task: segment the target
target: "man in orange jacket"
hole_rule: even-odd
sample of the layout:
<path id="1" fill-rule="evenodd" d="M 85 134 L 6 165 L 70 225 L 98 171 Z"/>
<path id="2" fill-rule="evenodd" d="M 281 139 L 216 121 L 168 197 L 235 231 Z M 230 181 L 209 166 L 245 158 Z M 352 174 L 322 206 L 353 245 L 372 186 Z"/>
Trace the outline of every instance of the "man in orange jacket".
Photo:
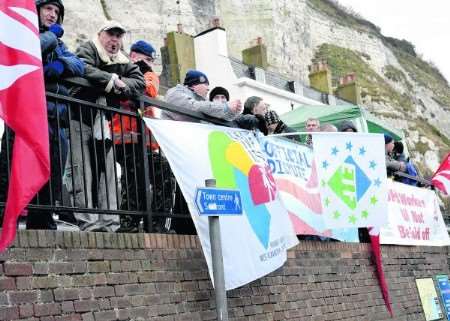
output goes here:
<path id="1" fill-rule="evenodd" d="M 152 71 L 152 65 L 155 58 L 156 52 L 152 45 L 142 40 L 140 40 L 133 44 L 130 51 L 130 59 L 134 64 L 138 65 L 141 72 L 143 73 L 145 81 L 145 94 L 153 98 L 157 97 L 159 89 L 159 78 L 156 73 Z M 121 122 L 119 115 L 114 115 L 113 122 L 114 144 L 123 144 L 137 143 L 138 129 L 136 118 L 127 117 L 123 117 Z M 128 110 L 135 110 L 136 108 L 130 101 L 121 102 L 121 108 Z M 155 116 L 153 107 L 147 107 L 144 112 L 144 116 L 153 118 Z M 158 148 L 157 144 L 152 144 L 152 151 Z M 150 139 L 147 139 L 147 144 L 150 145 Z M 150 133 L 146 130 L 147 135 Z"/>
<path id="2" fill-rule="evenodd" d="M 121 209 L 128 210 L 141 210 L 145 209 L 144 196 L 145 191 L 142 167 L 142 153 L 140 148 L 137 144 L 140 140 L 140 126 L 138 126 L 139 119 L 134 117 L 122 116 L 116 114 L 113 118 L 112 123 L 114 139 L 114 143 L 116 147 L 117 160 L 121 166 L 122 172 L 121 184 L 122 186 L 122 196 Z M 132 45 L 130 51 L 130 61 L 137 65 L 144 76 L 145 82 L 145 94 L 153 98 L 158 95 L 159 87 L 159 79 L 156 73 L 151 69 L 156 55 L 156 51 L 150 43 L 140 40 Z M 141 218 L 138 216 L 121 216 L 120 221 L 120 227 L 119 231 L 126 232 L 137 232 Z M 151 139 L 150 131 L 145 128 L 146 138 L 146 145 L 152 152 L 159 148 L 155 141 Z M 125 110 L 134 111 L 138 108 L 133 101 L 123 101 L 120 106 Z M 143 116 L 153 118 L 155 115 L 153 107 L 146 107 Z"/>

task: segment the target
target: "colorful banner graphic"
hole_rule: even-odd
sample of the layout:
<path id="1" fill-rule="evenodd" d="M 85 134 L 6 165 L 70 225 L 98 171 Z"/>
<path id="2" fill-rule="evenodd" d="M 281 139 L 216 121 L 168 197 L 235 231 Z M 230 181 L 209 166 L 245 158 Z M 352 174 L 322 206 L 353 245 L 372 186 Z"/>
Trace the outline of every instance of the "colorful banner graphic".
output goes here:
<path id="1" fill-rule="evenodd" d="M 450 239 L 439 206 L 437 197 L 434 191 L 400 183 L 389 181 L 388 186 L 388 225 L 381 228 L 380 236 L 382 244 L 416 245 L 424 246 L 441 246 L 450 245 Z"/>
<path id="2" fill-rule="evenodd" d="M 311 148 L 284 138 L 266 136 L 260 138 L 261 146 L 273 175 L 281 198 L 288 212 L 294 227 L 296 233 L 302 235 L 315 235 L 333 238 L 341 241 L 352 242 L 358 242 L 358 228 L 328 229 L 325 225 L 322 213 L 322 207 L 318 183 L 317 173 L 314 161 L 313 152 Z"/>
<path id="3" fill-rule="evenodd" d="M 199 215 L 195 202 L 195 190 L 204 186 L 206 179 L 215 178 L 217 187 L 240 191 L 244 215 L 220 217 L 222 246 L 225 274 L 225 285 L 227 290 L 239 287 L 270 273 L 283 265 L 287 257 L 286 251 L 298 243 L 286 210 L 280 201 L 275 183 L 266 159 L 254 134 L 248 131 L 196 123 L 178 122 L 164 120 L 144 119 L 152 131 L 167 158 L 180 186 L 187 203 L 199 236 L 209 269 L 212 277 L 211 252 L 209 237 L 208 219 Z"/>
<path id="4" fill-rule="evenodd" d="M 387 221 L 387 198 L 385 156 L 383 135 L 377 134 L 343 133 L 313 134 L 314 154 L 318 172 L 320 193 L 322 203 L 324 220 L 327 227 L 332 228 L 364 227 L 383 226 Z"/>
<path id="5" fill-rule="evenodd" d="M 440 305 L 439 300 L 434 285 L 433 278 L 425 278 L 423 279 L 416 279 L 416 283 L 421 301 L 425 316 L 426 321 L 438 320 L 444 317 Z"/>

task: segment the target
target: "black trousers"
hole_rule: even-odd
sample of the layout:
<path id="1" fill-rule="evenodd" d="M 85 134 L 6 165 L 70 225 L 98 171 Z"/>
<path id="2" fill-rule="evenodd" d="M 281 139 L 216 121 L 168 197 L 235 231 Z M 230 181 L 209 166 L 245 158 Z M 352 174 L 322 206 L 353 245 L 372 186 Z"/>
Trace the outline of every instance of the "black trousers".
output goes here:
<path id="1" fill-rule="evenodd" d="M 50 160 L 51 174 L 50 179 L 41 189 L 31 202 L 31 204 L 40 205 L 47 205 L 54 206 L 62 201 L 62 180 L 63 170 L 67 154 L 67 142 L 64 138 L 63 132 L 53 131 L 49 132 L 50 144 Z M 15 134 L 10 128 L 5 127 L 5 132 L 2 138 L 0 157 L 0 202 L 6 202 L 8 190 L 9 177 L 11 165 L 12 154 Z M 56 229 L 56 225 L 52 217 L 53 211 L 49 210 L 45 210 L 29 209 L 26 223 L 27 229 Z M 3 214 L 3 210 L 0 212 Z"/>

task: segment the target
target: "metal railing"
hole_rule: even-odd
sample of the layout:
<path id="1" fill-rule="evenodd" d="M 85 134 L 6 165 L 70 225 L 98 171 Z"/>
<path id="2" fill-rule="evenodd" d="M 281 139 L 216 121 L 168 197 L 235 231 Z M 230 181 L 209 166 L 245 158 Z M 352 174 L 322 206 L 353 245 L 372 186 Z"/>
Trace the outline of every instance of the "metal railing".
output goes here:
<path id="1" fill-rule="evenodd" d="M 54 105 L 53 112 L 48 113 L 50 142 L 51 176 L 48 184 L 44 186 L 28 206 L 28 221 L 39 220 L 37 226 L 27 228 L 52 228 L 48 223 L 50 216 L 65 224 L 79 225 L 83 230 L 111 231 L 110 227 L 119 225 L 119 216 L 121 226 L 131 223 L 132 228 L 145 231 L 171 232 L 173 226 L 178 227 L 176 232 L 195 233 L 186 204 L 168 163 L 148 129 L 138 111 L 144 111 L 150 107 L 178 113 L 198 120 L 226 126 L 230 123 L 206 115 L 170 105 L 162 101 L 142 96 L 134 101 L 125 101 L 110 105 L 108 98 L 92 89 L 90 101 L 69 96 L 65 96 L 47 92 L 47 103 Z M 14 134 L 7 127 L 2 140 L 2 149 L 0 157 L 0 208 L 4 207 L 6 198 Z M 93 89 L 85 79 L 76 78 L 66 80 L 70 85 Z"/>

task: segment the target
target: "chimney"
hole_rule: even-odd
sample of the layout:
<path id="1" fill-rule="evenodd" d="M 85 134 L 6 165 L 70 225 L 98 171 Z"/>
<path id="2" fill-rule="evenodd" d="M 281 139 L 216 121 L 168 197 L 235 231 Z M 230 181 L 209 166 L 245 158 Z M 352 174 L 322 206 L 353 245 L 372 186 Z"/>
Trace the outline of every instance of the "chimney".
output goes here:
<path id="1" fill-rule="evenodd" d="M 318 61 L 309 66 L 309 74 L 310 86 L 315 89 L 323 93 L 330 95 L 332 94 L 331 72 L 329 68 L 327 63 L 323 61 Z"/>
<path id="2" fill-rule="evenodd" d="M 268 67 L 267 54 L 267 49 L 263 42 L 263 40 L 260 36 L 256 40 L 256 45 L 242 51 L 242 59 L 245 64 L 250 65 L 251 65 L 265 69 Z"/>
<path id="3" fill-rule="evenodd" d="M 211 26 L 212 28 L 216 28 L 221 27 L 221 25 L 220 18 L 218 17 L 213 17 L 211 20 Z"/>
<path id="4" fill-rule="evenodd" d="M 167 80 L 167 85 L 171 87 L 184 81 L 184 77 L 188 69 L 195 69 L 196 65 L 195 66 L 194 42 L 193 37 L 183 32 L 182 24 L 177 24 L 177 31 L 169 32 L 165 39 L 165 46 L 161 48 L 161 52 L 163 68 L 166 68 Z"/>
<path id="5" fill-rule="evenodd" d="M 356 76 L 357 75 L 353 72 L 339 78 L 339 84 L 336 90 L 336 94 L 338 97 L 351 102 L 356 105 L 361 105 L 362 101 L 361 96 L 361 89 L 357 82 Z"/>

